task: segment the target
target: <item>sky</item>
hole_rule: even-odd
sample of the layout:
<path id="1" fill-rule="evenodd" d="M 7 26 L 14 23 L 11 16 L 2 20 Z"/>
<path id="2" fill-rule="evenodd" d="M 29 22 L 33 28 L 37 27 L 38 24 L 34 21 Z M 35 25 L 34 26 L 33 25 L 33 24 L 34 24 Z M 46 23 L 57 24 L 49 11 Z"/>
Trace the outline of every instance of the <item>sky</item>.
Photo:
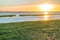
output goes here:
<path id="1" fill-rule="evenodd" d="M 39 10 L 38 5 L 46 3 L 53 4 L 55 5 L 55 8 L 52 10 L 56 11 L 60 11 L 60 7 L 59 3 L 60 5 L 60 0 L 0 0 L 0 11 L 40 11 L 40 8 Z"/>

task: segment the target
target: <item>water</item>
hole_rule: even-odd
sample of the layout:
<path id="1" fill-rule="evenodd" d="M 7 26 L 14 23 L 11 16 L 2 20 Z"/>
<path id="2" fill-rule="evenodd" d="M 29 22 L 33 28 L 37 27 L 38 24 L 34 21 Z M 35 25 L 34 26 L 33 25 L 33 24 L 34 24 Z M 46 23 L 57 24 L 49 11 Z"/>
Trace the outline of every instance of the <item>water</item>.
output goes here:
<path id="1" fill-rule="evenodd" d="M 40 14 L 44 14 L 44 12 L 39 13 L 41 12 L 39 12 L 33 13 L 35 12 L 27 13 L 29 12 L 23 13 L 25 12 L 19 13 L 17 12 L 13 13 L 15 12 L 10 13 L 12 12 L 7 12 L 3 13 L 5 12 L 0 12 L 0 15 L 14 15 L 19 14 L 20 15 L 24 15 L 29 14 L 27 15 L 37 14 L 35 15 Z M 49 14 L 60 15 L 60 12 L 49 12 L 51 13 L 47 13 Z"/>
<path id="2" fill-rule="evenodd" d="M 6 23 L 15 22 L 19 22 L 30 21 L 34 21 L 47 20 L 51 20 L 60 19 L 60 13 L 51 13 L 49 14 L 53 14 L 55 15 L 50 15 L 38 16 L 18 16 L 14 17 L 16 16 L 12 17 L 1 17 L 0 19 L 0 23 Z M 0 15 L 13 15 L 20 14 L 18 15 L 24 14 L 22 15 L 29 14 L 30 15 L 35 14 L 39 14 L 39 15 L 44 13 L 0 13 Z"/>

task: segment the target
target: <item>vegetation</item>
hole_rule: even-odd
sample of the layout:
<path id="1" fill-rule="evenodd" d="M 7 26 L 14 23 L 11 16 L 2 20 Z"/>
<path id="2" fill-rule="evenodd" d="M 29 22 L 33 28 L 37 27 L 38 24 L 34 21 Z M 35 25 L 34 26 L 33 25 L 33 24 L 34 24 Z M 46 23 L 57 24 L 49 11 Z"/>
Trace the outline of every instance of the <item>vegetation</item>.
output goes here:
<path id="1" fill-rule="evenodd" d="M 9 23 L 0 23 L 0 40 L 60 40 L 60 20 L 53 20 L 51 21 L 35 21 L 27 22 L 23 22 Z"/>
<path id="2" fill-rule="evenodd" d="M 0 15 L 0 17 L 12 17 L 17 15 Z M 18 15 L 21 16 L 44 16 L 42 15 Z"/>
<path id="3" fill-rule="evenodd" d="M 0 15 L 0 17 L 11 17 L 16 15 Z"/>
<path id="4" fill-rule="evenodd" d="M 30 14 L 32 15 L 28 14 L 24 14 L 26 15 L 18 15 L 21 16 L 44 16 L 46 14 Z M 0 15 L 0 17 L 12 17 L 17 15 Z M 48 14 L 46 15 L 51 15 L 51 16 L 55 14 Z M 55 15 L 57 15 L 56 13 Z"/>

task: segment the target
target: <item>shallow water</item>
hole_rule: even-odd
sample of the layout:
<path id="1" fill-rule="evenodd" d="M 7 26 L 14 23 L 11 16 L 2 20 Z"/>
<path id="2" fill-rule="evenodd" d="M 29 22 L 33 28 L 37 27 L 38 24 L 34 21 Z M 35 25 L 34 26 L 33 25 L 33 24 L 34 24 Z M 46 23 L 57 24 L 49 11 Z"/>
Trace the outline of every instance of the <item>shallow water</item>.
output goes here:
<path id="1" fill-rule="evenodd" d="M 60 19 L 60 15 L 45 15 L 43 16 L 24 16 L 12 17 L 1 17 L 0 19 L 0 23 L 5 23 L 14 22 L 18 22 L 31 21 L 36 21 L 47 20 L 51 20 Z M 9 15 L 13 13 L 8 13 Z M 55 14 L 57 14 L 56 12 Z M 2 14 L 3 14 L 3 13 L 2 12 Z M 5 13 L 5 15 L 6 15 L 6 14 Z"/>
<path id="2" fill-rule="evenodd" d="M 25 12 L 27 13 L 21 12 L 23 13 L 14 12 L 10 13 L 12 12 L 0 12 L 0 15 L 17 15 L 15 14 L 23 15 L 30 14 L 28 15 L 37 14 L 35 15 L 40 14 L 44 14 L 44 12 L 40 13 L 42 12 L 35 12 L 37 13 L 33 12 Z M 49 12 L 51 13 L 47 13 L 49 14 L 60 15 L 60 12 Z"/>
<path id="3" fill-rule="evenodd" d="M 50 20 L 60 19 L 60 15 L 54 15 L 46 17 L 42 16 L 25 16 L 13 17 L 6 17 L 0 18 L 0 23 L 4 23 L 13 22 L 17 22 L 30 21 L 34 21 L 45 20 L 45 19 Z"/>

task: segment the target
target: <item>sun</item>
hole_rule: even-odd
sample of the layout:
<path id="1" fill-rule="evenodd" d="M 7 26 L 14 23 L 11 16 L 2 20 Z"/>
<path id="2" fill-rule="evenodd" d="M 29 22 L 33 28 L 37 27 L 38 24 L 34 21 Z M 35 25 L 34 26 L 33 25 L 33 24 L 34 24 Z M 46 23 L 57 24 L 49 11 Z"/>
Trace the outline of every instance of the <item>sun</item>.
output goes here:
<path id="1" fill-rule="evenodd" d="M 53 7 L 53 5 L 51 4 L 43 4 L 39 5 L 39 8 L 43 11 L 50 11 Z"/>

